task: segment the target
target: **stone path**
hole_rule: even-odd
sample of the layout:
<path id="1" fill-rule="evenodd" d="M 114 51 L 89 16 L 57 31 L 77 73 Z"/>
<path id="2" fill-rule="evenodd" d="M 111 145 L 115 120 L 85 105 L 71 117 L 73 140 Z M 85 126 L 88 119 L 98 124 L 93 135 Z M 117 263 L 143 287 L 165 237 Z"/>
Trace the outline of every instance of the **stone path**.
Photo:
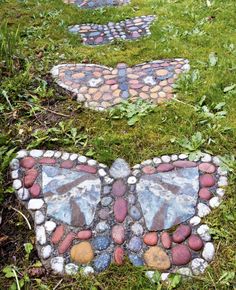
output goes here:
<path id="1" fill-rule="evenodd" d="M 123 159 L 117 159 L 109 169 L 106 165 L 80 155 L 57 151 L 27 150 L 20 150 L 11 163 L 13 184 L 17 197 L 31 213 L 35 224 L 36 242 L 38 253 L 45 267 L 61 274 L 65 273 L 70 274 L 76 273 L 80 268 L 86 273 L 102 272 L 113 262 L 119 265 L 123 264 L 124 256 L 127 255 L 132 264 L 136 266 L 146 265 L 149 269 L 156 269 L 163 272 L 163 277 L 167 277 L 172 272 L 176 272 L 186 275 L 197 275 L 203 273 L 208 264 L 213 259 L 215 251 L 207 225 L 201 223 L 201 219 L 208 215 L 212 210 L 220 205 L 227 185 L 227 172 L 223 171 L 219 165 L 219 158 L 206 154 L 200 159 L 193 162 L 188 160 L 188 155 L 184 154 L 156 157 L 136 165 L 131 169 Z M 150 276 L 154 273 L 150 271 L 146 273 Z"/>
<path id="2" fill-rule="evenodd" d="M 125 64 L 119 63 L 115 69 L 103 66 L 91 64 L 64 64 L 53 67 L 51 71 L 52 75 L 55 79 L 58 85 L 77 95 L 77 102 L 84 102 L 85 106 L 93 109 L 100 110 L 107 109 L 129 98 L 135 99 L 140 98 L 145 100 L 149 100 L 155 103 L 159 103 L 172 98 L 173 96 L 173 85 L 179 74 L 189 70 L 189 65 L 188 60 L 182 59 L 168 59 L 164 60 L 159 60 L 137 65 L 131 68 Z"/>
<path id="3" fill-rule="evenodd" d="M 74 4 L 81 8 L 90 9 L 94 9 L 109 6 L 118 6 L 130 3 L 130 0 L 64 0 L 65 3 L 70 4 Z"/>
<path id="4" fill-rule="evenodd" d="M 142 36 L 146 36 L 151 34 L 149 27 L 155 18 L 155 16 L 140 16 L 142 17 L 137 17 L 116 23 L 110 22 L 105 25 L 91 24 L 87 24 L 77 25 L 69 27 L 69 31 L 73 33 L 77 33 L 81 35 L 84 44 L 93 46 L 106 44 L 118 39 L 123 40 L 136 40 L 142 37 Z"/>

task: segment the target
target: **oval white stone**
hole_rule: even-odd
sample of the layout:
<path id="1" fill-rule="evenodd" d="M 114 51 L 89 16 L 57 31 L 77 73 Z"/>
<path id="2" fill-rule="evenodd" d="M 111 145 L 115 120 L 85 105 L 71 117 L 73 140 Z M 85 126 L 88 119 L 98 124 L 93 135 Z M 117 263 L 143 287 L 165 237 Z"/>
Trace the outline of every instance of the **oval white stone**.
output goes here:
<path id="1" fill-rule="evenodd" d="M 50 256 L 52 252 L 52 247 L 49 245 L 46 246 L 41 249 L 41 255 L 43 259 L 48 259 Z"/>
<path id="2" fill-rule="evenodd" d="M 20 159 L 26 157 L 28 154 L 29 153 L 25 150 L 21 150 L 17 152 L 16 157 L 16 158 Z"/>
<path id="3" fill-rule="evenodd" d="M 58 273 L 59 274 L 63 273 L 64 269 L 64 258 L 62 257 L 55 257 L 51 259 L 51 267 L 54 272 L 54 273 Z"/>
<path id="4" fill-rule="evenodd" d="M 193 226 L 197 226 L 196 225 L 200 224 L 201 220 L 202 219 L 198 216 L 194 216 L 194 217 L 190 219 L 189 223 Z"/>
<path id="5" fill-rule="evenodd" d="M 205 269 L 207 268 L 208 264 L 204 259 L 198 258 L 196 258 L 192 260 L 191 265 L 192 270 L 194 275 L 199 275 L 203 273 L 204 273 Z"/>
<path id="6" fill-rule="evenodd" d="M 130 176 L 127 181 L 128 184 L 135 184 L 137 182 L 137 178 L 134 176 Z"/>
<path id="7" fill-rule="evenodd" d="M 20 199 L 24 201 L 29 199 L 30 197 L 30 195 L 28 189 L 27 189 L 23 187 L 21 188 L 17 191 L 17 194 L 19 198 Z"/>
<path id="8" fill-rule="evenodd" d="M 64 152 L 61 157 L 61 159 L 66 160 L 70 159 L 69 158 L 69 153 L 65 152 Z"/>
<path id="9" fill-rule="evenodd" d="M 211 208 L 215 208 L 219 207 L 219 206 L 221 202 L 220 198 L 218 196 L 214 196 L 216 197 L 211 198 L 209 202 L 209 204 Z"/>
<path id="10" fill-rule="evenodd" d="M 28 209 L 31 210 L 36 210 L 40 209 L 43 205 L 44 203 L 43 199 L 30 199 L 28 203 Z"/>
<path id="11" fill-rule="evenodd" d="M 99 169 L 98 172 L 98 174 L 102 177 L 106 176 L 107 174 L 105 170 L 103 169 Z"/>
<path id="12" fill-rule="evenodd" d="M 49 233 L 51 233 L 56 227 L 56 223 L 52 221 L 46 221 L 44 226 L 45 226 L 46 231 Z"/>
<path id="13" fill-rule="evenodd" d="M 45 157 L 49 157 L 49 158 L 53 157 L 54 153 L 55 152 L 51 150 L 47 150 L 44 154 L 43 156 Z"/>
<path id="14" fill-rule="evenodd" d="M 166 155 L 165 155 L 161 157 L 162 161 L 166 163 L 169 163 L 171 160 L 170 156 Z"/>
<path id="15" fill-rule="evenodd" d="M 74 275 L 78 272 L 79 268 L 76 264 L 72 263 L 68 263 L 70 264 L 65 265 L 65 270 L 66 274 L 70 275 Z"/>
<path id="16" fill-rule="evenodd" d="M 34 149 L 29 152 L 30 156 L 34 158 L 38 158 L 42 156 L 43 154 L 43 150 L 40 150 Z"/>
<path id="17" fill-rule="evenodd" d="M 201 238 L 205 241 L 209 241 L 211 240 L 211 236 L 209 232 L 210 229 L 209 228 L 207 225 L 204 224 L 200 226 L 197 230 L 197 232 Z"/>
<path id="18" fill-rule="evenodd" d="M 19 178 L 19 171 L 17 170 L 13 170 L 11 173 L 11 177 L 12 179 L 16 179 Z"/>
<path id="19" fill-rule="evenodd" d="M 85 275 L 89 275 L 94 273 L 94 269 L 90 266 L 86 266 L 85 268 L 84 266 L 82 273 Z"/>
<path id="20" fill-rule="evenodd" d="M 35 218 L 34 219 L 36 224 L 39 225 L 43 223 L 45 219 L 45 217 L 43 213 L 39 210 L 36 210 L 35 213 Z"/>
<path id="21" fill-rule="evenodd" d="M 13 188 L 17 190 L 21 188 L 22 187 L 22 183 L 21 180 L 17 179 L 16 178 L 13 182 Z"/>
<path id="22" fill-rule="evenodd" d="M 41 245 L 44 245 L 46 242 L 46 232 L 44 227 L 42 226 L 36 226 L 36 238 L 37 242 Z"/>
<path id="23" fill-rule="evenodd" d="M 78 161 L 81 163 L 85 163 L 87 160 L 87 158 L 86 157 L 81 155 L 81 156 L 78 157 Z"/>
<path id="24" fill-rule="evenodd" d="M 197 206 L 198 211 L 198 215 L 200 218 L 203 217 L 207 216 L 211 211 L 211 209 L 206 205 L 202 203 L 199 203 Z"/>
<path id="25" fill-rule="evenodd" d="M 213 260 L 215 252 L 215 249 L 213 243 L 207 242 L 204 247 L 202 254 L 202 256 L 205 260 L 209 262 Z"/>

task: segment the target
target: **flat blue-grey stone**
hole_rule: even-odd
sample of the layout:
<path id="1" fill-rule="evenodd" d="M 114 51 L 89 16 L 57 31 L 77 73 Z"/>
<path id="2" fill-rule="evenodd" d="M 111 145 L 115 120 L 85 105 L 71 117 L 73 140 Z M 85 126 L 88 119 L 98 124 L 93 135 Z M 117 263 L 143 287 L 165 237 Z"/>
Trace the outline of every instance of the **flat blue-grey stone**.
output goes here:
<path id="1" fill-rule="evenodd" d="M 44 196 L 44 199 L 47 205 L 47 215 L 72 226 L 79 226 L 90 225 L 93 221 L 97 205 L 100 201 L 101 189 L 101 182 L 97 175 L 91 174 L 84 172 L 78 172 L 73 170 L 60 168 L 52 166 L 42 166 L 42 188 Z"/>
<path id="2" fill-rule="evenodd" d="M 111 257 L 110 254 L 106 253 L 103 253 L 100 255 L 95 259 L 93 264 L 96 271 L 99 272 L 104 271 L 109 266 L 111 261 Z"/>
<path id="3" fill-rule="evenodd" d="M 132 237 L 128 245 L 128 247 L 131 251 L 136 252 L 140 251 L 142 247 L 142 242 L 140 238 L 136 236 L 135 236 L 133 237 Z"/>
<path id="4" fill-rule="evenodd" d="M 129 176 L 131 172 L 129 166 L 125 160 L 119 158 L 115 160 L 110 169 L 110 175 L 114 178 L 118 179 L 119 178 L 125 178 Z"/>
<path id="5" fill-rule="evenodd" d="M 105 236 L 98 236 L 94 238 L 92 242 L 93 247 L 97 250 L 104 250 L 108 248 L 111 242 L 110 238 Z"/>
<path id="6" fill-rule="evenodd" d="M 198 197 L 199 185 L 199 173 L 197 168 L 185 168 L 183 169 L 173 170 L 169 172 L 158 173 L 150 175 L 143 175 L 137 184 L 136 191 L 137 189 L 138 198 L 144 217 L 146 225 L 149 231 L 154 231 L 171 228 L 171 227 L 187 220 L 195 214 L 195 209 Z"/>
<path id="7" fill-rule="evenodd" d="M 137 267 L 139 266 L 143 266 L 144 264 L 143 260 L 139 256 L 132 254 L 130 254 L 129 257 L 130 261 L 133 265 Z"/>

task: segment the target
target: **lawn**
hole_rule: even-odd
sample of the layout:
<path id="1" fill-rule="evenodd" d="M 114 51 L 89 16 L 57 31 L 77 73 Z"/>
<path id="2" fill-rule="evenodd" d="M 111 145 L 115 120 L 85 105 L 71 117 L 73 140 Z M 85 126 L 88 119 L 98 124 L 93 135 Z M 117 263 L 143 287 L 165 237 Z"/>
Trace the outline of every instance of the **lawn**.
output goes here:
<path id="1" fill-rule="evenodd" d="M 94 277 L 59 277 L 45 273 L 42 268 L 36 268 L 38 259 L 35 247 L 28 255 L 24 249 L 24 243 L 34 243 L 34 231 L 29 231 L 24 219 L 16 210 L 25 214 L 32 223 L 32 220 L 24 208 L 16 199 L 13 193 L 8 167 L 10 160 L 18 150 L 35 148 L 59 150 L 83 154 L 109 165 L 118 157 L 122 157 L 131 165 L 156 156 L 185 152 L 204 152 L 224 156 L 224 161 L 230 171 L 229 185 L 223 204 L 203 221 L 212 228 L 212 235 L 216 248 L 216 257 L 203 276 L 181 280 L 176 289 L 233 289 L 236 285 L 234 274 L 236 270 L 235 245 L 235 204 L 236 134 L 236 0 L 132 0 L 130 5 L 96 10 L 81 10 L 72 5 L 66 5 L 60 0 L 49 1 L 43 0 L 0 0 L 0 186 L 0 216 L 2 220 L 0 227 L 0 289 L 8 289 L 15 279 L 11 277 L 7 278 L 1 269 L 9 265 L 14 265 L 19 279 L 25 283 L 22 289 L 168 289 L 175 287 L 162 283 L 152 284 L 145 276 L 145 269 L 132 267 L 128 262 L 122 267 L 112 266 L 106 271 Z M 96 112 L 85 108 L 70 97 L 68 92 L 59 89 L 53 81 L 49 72 L 54 65 L 65 63 L 91 63 L 115 67 L 118 62 L 125 62 L 130 66 L 154 60 L 177 57 L 187 58 L 191 65 L 191 70 L 180 78 L 176 85 L 177 99 L 160 105 L 145 116 L 139 117 L 137 122 L 132 126 L 128 124 L 126 116 L 117 120 L 113 118 L 109 112 Z M 151 27 L 151 36 L 134 42 L 118 41 L 112 44 L 95 47 L 83 46 L 79 37 L 68 32 L 68 26 L 76 24 L 89 23 L 105 24 L 110 21 L 116 22 L 141 15 L 156 15 L 157 19 Z M 9 44 L 5 44 L 6 37 L 10 37 Z M 139 108 L 134 112 L 138 114 Z"/>

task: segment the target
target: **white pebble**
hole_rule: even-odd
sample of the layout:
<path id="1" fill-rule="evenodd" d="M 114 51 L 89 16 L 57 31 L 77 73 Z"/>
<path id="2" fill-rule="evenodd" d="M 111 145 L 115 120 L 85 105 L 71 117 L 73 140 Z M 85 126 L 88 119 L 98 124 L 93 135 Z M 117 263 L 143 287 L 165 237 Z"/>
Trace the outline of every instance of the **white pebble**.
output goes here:
<path id="1" fill-rule="evenodd" d="M 74 275 L 77 274 L 78 270 L 79 270 L 79 266 L 73 263 L 68 263 L 70 264 L 65 265 L 65 270 L 66 274 L 70 275 Z"/>
<path id="2" fill-rule="evenodd" d="M 188 157 L 188 155 L 187 154 L 183 154 L 183 153 L 179 155 L 179 159 L 184 160 L 182 159 L 187 159 Z"/>
<path id="3" fill-rule="evenodd" d="M 153 278 L 155 272 L 153 271 L 146 271 L 145 275 L 151 282 L 155 283 L 154 279 Z"/>
<path id="4" fill-rule="evenodd" d="M 206 241 L 210 241 L 211 240 L 211 236 L 209 232 L 210 230 L 208 226 L 204 224 L 200 226 L 197 230 L 197 232 L 202 239 L 202 240 Z"/>
<path id="5" fill-rule="evenodd" d="M 36 238 L 37 242 L 41 245 L 44 245 L 46 242 L 46 232 L 44 227 L 42 226 L 36 226 Z"/>
<path id="6" fill-rule="evenodd" d="M 34 219 L 36 224 L 39 225 L 43 223 L 45 219 L 45 217 L 43 213 L 39 210 L 36 210 Z"/>
<path id="7" fill-rule="evenodd" d="M 55 152 L 51 150 L 47 150 L 44 154 L 43 156 L 45 157 L 49 157 L 49 158 L 53 157 L 54 153 Z"/>
<path id="8" fill-rule="evenodd" d="M 104 178 L 104 182 L 107 184 L 109 184 L 113 183 L 114 179 L 108 176 L 105 176 Z"/>
<path id="9" fill-rule="evenodd" d="M 225 190 L 223 188 L 219 188 L 216 190 L 216 194 L 221 197 L 223 197 L 225 193 Z"/>
<path id="10" fill-rule="evenodd" d="M 42 156 L 43 154 L 43 150 L 40 150 L 34 149 L 30 151 L 29 154 L 30 156 L 34 158 L 38 158 Z"/>
<path id="11" fill-rule="evenodd" d="M 212 158 L 210 154 L 204 153 L 203 152 L 203 157 L 201 159 L 202 162 L 211 162 Z"/>
<path id="12" fill-rule="evenodd" d="M 77 159 L 78 158 L 78 154 L 71 154 L 70 156 L 70 160 L 73 161 Z"/>
<path id="13" fill-rule="evenodd" d="M 134 234 L 135 235 L 139 236 L 143 234 L 143 227 L 138 223 L 134 223 L 131 227 L 131 229 Z"/>
<path id="14" fill-rule="evenodd" d="M 99 167 L 104 168 L 104 169 L 108 167 L 104 164 L 102 163 L 99 163 Z"/>
<path id="15" fill-rule="evenodd" d="M 43 199 L 30 199 L 28 203 L 28 209 L 31 210 L 36 210 L 40 209 L 43 205 L 44 203 Z"/>
<path id="16" fill-rule="evenodd" d="M 81 163 L 86 163 L 87 159 L 86 157 L 81 155 L 81 156 L 78 157 L 78 161 Z"/>
<path id="17" fill-rule="evenodd" d="M 228 185 L 227 177 L 225 176 L 221 176 L 218 181 L 218 187 L 224 187 Z"/>
<path id="18" fill-rule="evenodd" d="M 64 258 L 62 257 L 55 257 L 51 259 L 51 267 L 54 273 L 62 274 L 64 269 Z"/>
<path id="19" fill-rule="evenodd" d="M 43 259 L 48 259 L 50 256 L 52 252 L 52 247 L 50 245 L 46 245 L 48 246 L 42 247 L 41 251 L 41 255 Z"/>
<path id="20" fill-rule="evenodd" d="M 162 273 L 161 276 L 161 281 L 166 281 L 167 280 L 169 275 L 171 274 L 169 273 Z"/>
<path id="21" fill-rule="evenodd" d="M 177 161 L 178 160 L 178 156 L 176 154 L 172 154 L 174 155 L 171 155 L 171 160 L 173 161 Z"/>
<path id="22" fill-rule="evenodd" d="M 192 270 L 194 275 L 199 275 L 203 273 L 204 273 L 205 269 L 207 268 L 208 264 L 204 259 L 198 258 L 196 258 L 192 260 L 191 265 Z"/>
<path id="23" fill-rule="evenodd" d="M 22 183 L 21 180 L 17 179 L 16 178 L 13 182 L 13 188 L 16 190 L 20 189 L 22 187 Z"/>
<path id="24" fill-rule="evenodd" d="M 133 169 L 140 169 L 141 165 L 140 167 L 140 164 L 137 164 L 133 166 Z"/>
<path id="25" fill-rule="evenodd" d="M 196 225 L 200 224 L 201 220 L 202 219 L 198 216 L 194 216 L 194 217 L 190 219 L 189 223 L 193 226 L 197 226 Z"/>
<path id="26" fill-rule="evenodd" d="M 46 221 L 44 226 L 45 226 L 46 231 L 49 233 L 51 233 L 56 227 L 56 223 L 52 221 Z"/>
<path id="27" fill-rule="evenodd" d="M 16 157 L 16 158 L 20 159 L 26 157 L 28 154 L 29 153 L 25 150 L 21 150 L 17 152 Z"/>
<path id="28" fill-rule="evenodd" d="M 10 163 L 10 168 L 13 170 L 19 169 L 19 164 L 20 166 L 19 161 L 18 159 L 13 159 Z"/>
<path id="29" fill-rule="evenodd" d="M 30 197 L 30 195 L 28 189 L 21 187 L 23 188 L 20 188 L 17 192 L 18 198 L 24 201 L 29 199 Z"/>
<path id="30" fill-rule="evenodd" d="M 82 273 L 85 275 L 89 275 L 94 273 L 94 269 L 90 266 L 87 266 L 83 268 Z"/>
<path id="31" fill-rule="evenodd" d="M 170 156 L 166 155 L 165 155 L 161 157 L 162 161 L 166 163 L 169 163 L 171 160 Z"/>
<path id="32" fill-rule="evenodd" d="M 217 166 L 219 166 L 221 162 L 219 157 L 218 156 L 214 156 L 213 159 L 213 163 Z"/>
<path id="33" fill-rule="evenodd" d="M 217 196 L 214 197 L 209 200 L 209 204 L 211 208 L 215 208 L 219 207 L 219 206 L 221 202 L 220 198 Z"/>
<path id="34" fill-rule="evenodd" d="M 103 177 L 107 175 L 106 171 L 103 169 L 99 169 L 98 172 L 99 176 Z"/>
<path id="35" fill-rule="evenodd" d="M 95 166 L 97 163 L 97 161 L 92 159 L 91 159 L 87 161 L 88 165 L 91 166 Z"/>
<path id="36" fill-rule="evenodd" d="M 154 165 L 155 163 L 156 165 L 162 163 L 162 162 L 161 158 L 155 157 L 157 158 L 153 158 Z"/>
<path id="37" fill-rule="evenodd" d="M 61 157 L 62 153 L 60 151 L 56 151 L 54 155 L 55 158 L 57 158 Z"/>
<path id="38" fill-rule="evenodd" d="M 207 242 L 204 247 L 202 254 L 202 256 L 205 260 L 209 262 L 213 260 L 215 253 L 215 249 L 213 243 Z"/>
<path id="39" fill-rule="evenodd" d="M 191 277 L 192 276 L 192 272 L 190 268 L 186 267 L 182 267 L 184 268 L 179 268 L 177 271 L 177 273 L 182 274 L 180 275 Z"/>
<path id="40" fill-rule="evenodd" d="M 127 181 L 128 184 L 135 184 L 137 182 L 137 178 L 134 176 L 130 176 Z"/>
<path id="41" fill-rule="evenodd" d="M 11 178 L 14 179 L 18 179 L 19 177 L 19 171 L 18 170 L 15 170 L 11 171 Z"/>
<path id="42" fill-rule="evenodd" d="M 96 225 L 96 231 L 100 233 L 104 232 L 109 229 L 109 228 L 108 224 L 104 221 L 100 222 Z"/>
<path id="43" fill-rule="evenodd" d="M 70 153 L 64 152 L 61 157 L 61 159 L 66 160 L 68 160 L 70 155 L 68 154 Z"/>
<path id="44" fill-rule="evenodd" d="M 148 160 L 146 160 L 141 163 L 141 164 L 145 166 L 150 165 L 152 164 L 152 160 L 150 159 Z"/>
<path id="45" fill-rule="evenodd" d="M 199 203 L 197 206 L 198 212 L 198 216 L 201 218 L 207 216 L 211 211 L 211 210 L 208 206 L 203 203 Z"/>
<path id="46" fill-rule="evenodd" d="M 132 174 L 134 176 L 138 176 L 141 172 L 141 171 L 137 169 L 133 171 Z"/>

